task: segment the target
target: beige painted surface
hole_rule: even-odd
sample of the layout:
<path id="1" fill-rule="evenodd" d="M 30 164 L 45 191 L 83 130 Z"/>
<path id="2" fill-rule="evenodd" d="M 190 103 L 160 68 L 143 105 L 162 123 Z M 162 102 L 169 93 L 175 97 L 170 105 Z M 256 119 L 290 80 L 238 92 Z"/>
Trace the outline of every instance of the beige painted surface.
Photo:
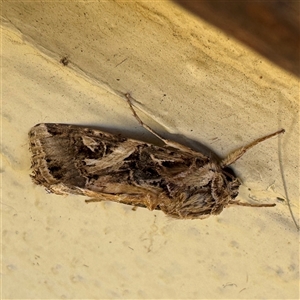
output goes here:
<path id="1" fill-rule="evenodd" d="M 299 297 L 299 237 L 287 206 L 285 193 L 283 188 L 282 175 L 285 179 L 292 209 L 299 223 L 299 87 L 297 79 L 284 72 L 214 28 L 188 14 L 168 1 L 152 2 L 114 2 L 38 3 L 17 1 L 13 3 L 2 3 L 2 173 L 3 177 L 2 206 L 2 299 L 119 298 L 134 299 L 163 298 L 224 299 L 290 299 Z M 183 221 L 169 219 L 161 212 L 151 212 L 145 209 L 132 211 L 130 207 L 113 203 L 95 203 L 86 205 L 82 196 L 65 197 L 49 194 L 41 187 L 34 186 L 29 178 L 30 168 L 27 133 L 36 123 L 49 122 L 95 125 L 142 139 L 152 140 L 152 136 L 138 125 L 120 94 L 129 91 L 138 102 L 140 116 L 164 136 L 182 141 L 183 137 L 203 143 L 222 157 L 235 148 L 284 127 L 287 133 L 278 138 L 273 138 L 254 148 L 234 165 L 234 169 L 243 181 L 240 198 L 246 201 L 277 203 L 275 208 L 258 208 L 236 207 L 225 209 L 221 215 L 203 220 Z M 58 62 L 65 55 L 71 62 L 66 67 Z"/>

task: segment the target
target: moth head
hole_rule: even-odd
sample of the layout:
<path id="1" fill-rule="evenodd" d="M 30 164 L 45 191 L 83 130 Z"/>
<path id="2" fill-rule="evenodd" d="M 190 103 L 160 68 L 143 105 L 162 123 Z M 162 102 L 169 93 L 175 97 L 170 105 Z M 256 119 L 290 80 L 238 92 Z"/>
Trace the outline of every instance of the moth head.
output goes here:
<path id="1" fill-rule="evenodd" d="M 223 168 L 223 174 L 227 183 L 228 190 L 230 198 L 230 200 L 231 200 L 235 199 L 238 195 L 239 185 L 240 187 L 241 183 L 240 181 L 236 176 L 234 172 L 231 168 L 227 167 Z"/>

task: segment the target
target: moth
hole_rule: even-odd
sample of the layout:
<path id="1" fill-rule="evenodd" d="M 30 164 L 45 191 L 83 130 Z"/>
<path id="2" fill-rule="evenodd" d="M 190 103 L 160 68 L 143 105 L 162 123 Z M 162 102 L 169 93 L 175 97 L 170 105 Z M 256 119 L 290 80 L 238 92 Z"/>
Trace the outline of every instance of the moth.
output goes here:
<path id="1" fill-rule="evenodd" d="M 126 99 L 133 114 L 138 122 L 162 141 L 164 145 L 160 146 L 115 135 L 91 128 L 72 125 L 42 123 L 35 126 L 29 131 L 30 147 L 32 154 L 32 178 L 34 183 L 44 186 L 50 192 L 61 195 L 68 194 L 76 194 L 90 197 L 86 202 L 93 202 L 107 200 L 132 205 L 136 207 L 145 207 L 151 210 L 161 210 L 170 217 L 181 219 L 196 219 L 220 214 L 224 208 L 233 205 L 239 205 L 255 207 L 270 207 L 276 204 L 254 204 L 241 202 L 237 199 L 240 182 L 229 167 L 252 147 L 265 140 L 284 132 L 284 128 L 258 139 L 248 145 L 236 150 L 220 161 L 175 142 L 163 138 L 140 119 L 133 107 L 131 95 L 125 93 Z"/>

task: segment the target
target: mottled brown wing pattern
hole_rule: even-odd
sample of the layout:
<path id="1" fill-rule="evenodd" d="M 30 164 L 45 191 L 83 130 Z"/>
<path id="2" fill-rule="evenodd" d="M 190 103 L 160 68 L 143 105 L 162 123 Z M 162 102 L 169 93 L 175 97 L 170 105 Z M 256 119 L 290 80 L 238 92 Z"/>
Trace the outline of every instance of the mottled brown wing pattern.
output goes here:
<path id="1" fill-rule="evenodd" d="M 128 139 L 93 129 L 71 125 L 57 124 L 38 124 L 30 130 L 30 146 L 33 154 L 32 159 L 33 179 L 35 183 L 45 186 L 49 191 L 59 194 L 69 193 L 85 195 L 97 200 L 109 200 L 134 205 L 141 205 L 153 209 L 161 209 L 169 215 L 178 218 L 194 218 L 215 213 L 219 213 L 226 204 L 221 201 L 216 205 L 217 199 L 224 197 L 223 192 L 219 188 L 220 184 L 226 191 L 226 201 L 236 197 L 239 183 L 233 175 L 223 175 L 217 180 L 215 175 L 220 173 L 219 166 L 201 153 L 191 151 L 187 148 L 186 152 L 167 146 L 161 147 L 139 141 Z M 214 199 L 214 189 L 216 194 Z"/>

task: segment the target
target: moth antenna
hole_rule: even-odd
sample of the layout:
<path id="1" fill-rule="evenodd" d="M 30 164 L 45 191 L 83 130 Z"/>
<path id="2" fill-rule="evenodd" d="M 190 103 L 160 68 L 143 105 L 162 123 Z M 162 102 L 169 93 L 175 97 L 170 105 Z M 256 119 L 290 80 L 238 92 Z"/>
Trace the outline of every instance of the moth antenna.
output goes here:
<path id="1" fill-rule="evenodd" d="M 133 107 L 132 102 L 131 103 L 132 96 L 128 93 L 126 93 L 125 96 L 131 110 L 134 116 L 141 126 L 142 126 L 147 130 L 164 142 L 165 144 L 169 144 L 167 143 L 169 142 L 162 137 L 150 127 L 143 122 L 137 114 Z"/>
<path id="2" fill-rule="evenodd" d="M 221 165 L 222 168 L 226 167 L 230 165 L 236 161 L 244 155 L 248 150 L 261 142 L 266 140 L 272 137 L 285 132 L 284 128 L 273 133 L 260 138 L 259 138 L 248 145 L 240 148 L 229 154 L 226 158 L 222 160 Z"/>
<path id="3" fill-rule="evenodd" d="M 241 202 L 237 200 L 238 201 L 229 201 L 229 204 L 242 206 L 255 207 L 273 207 L 277 205 L 275 203 L 269 204 L 253 204 L 249 203 Z"/>
<path id="4" fill-rule="evenodd" d="M 137 114 L 133 107 L 131 100 L 132 99 L 133 99 L 130 93 L 126 93 L 125 96 L 131 110 L 134 116 L 141 126 L 142 126 L 162 141 L 167 145 L 174 148 L 178 149 L 185 152 L 194 153 L 197 155 L 199 155 L 200 154 L 192 150 L 188 147 L 182 145 L 176 142 L 166 139 L 161 136 L 150 127 L 143 122 Z"/>

